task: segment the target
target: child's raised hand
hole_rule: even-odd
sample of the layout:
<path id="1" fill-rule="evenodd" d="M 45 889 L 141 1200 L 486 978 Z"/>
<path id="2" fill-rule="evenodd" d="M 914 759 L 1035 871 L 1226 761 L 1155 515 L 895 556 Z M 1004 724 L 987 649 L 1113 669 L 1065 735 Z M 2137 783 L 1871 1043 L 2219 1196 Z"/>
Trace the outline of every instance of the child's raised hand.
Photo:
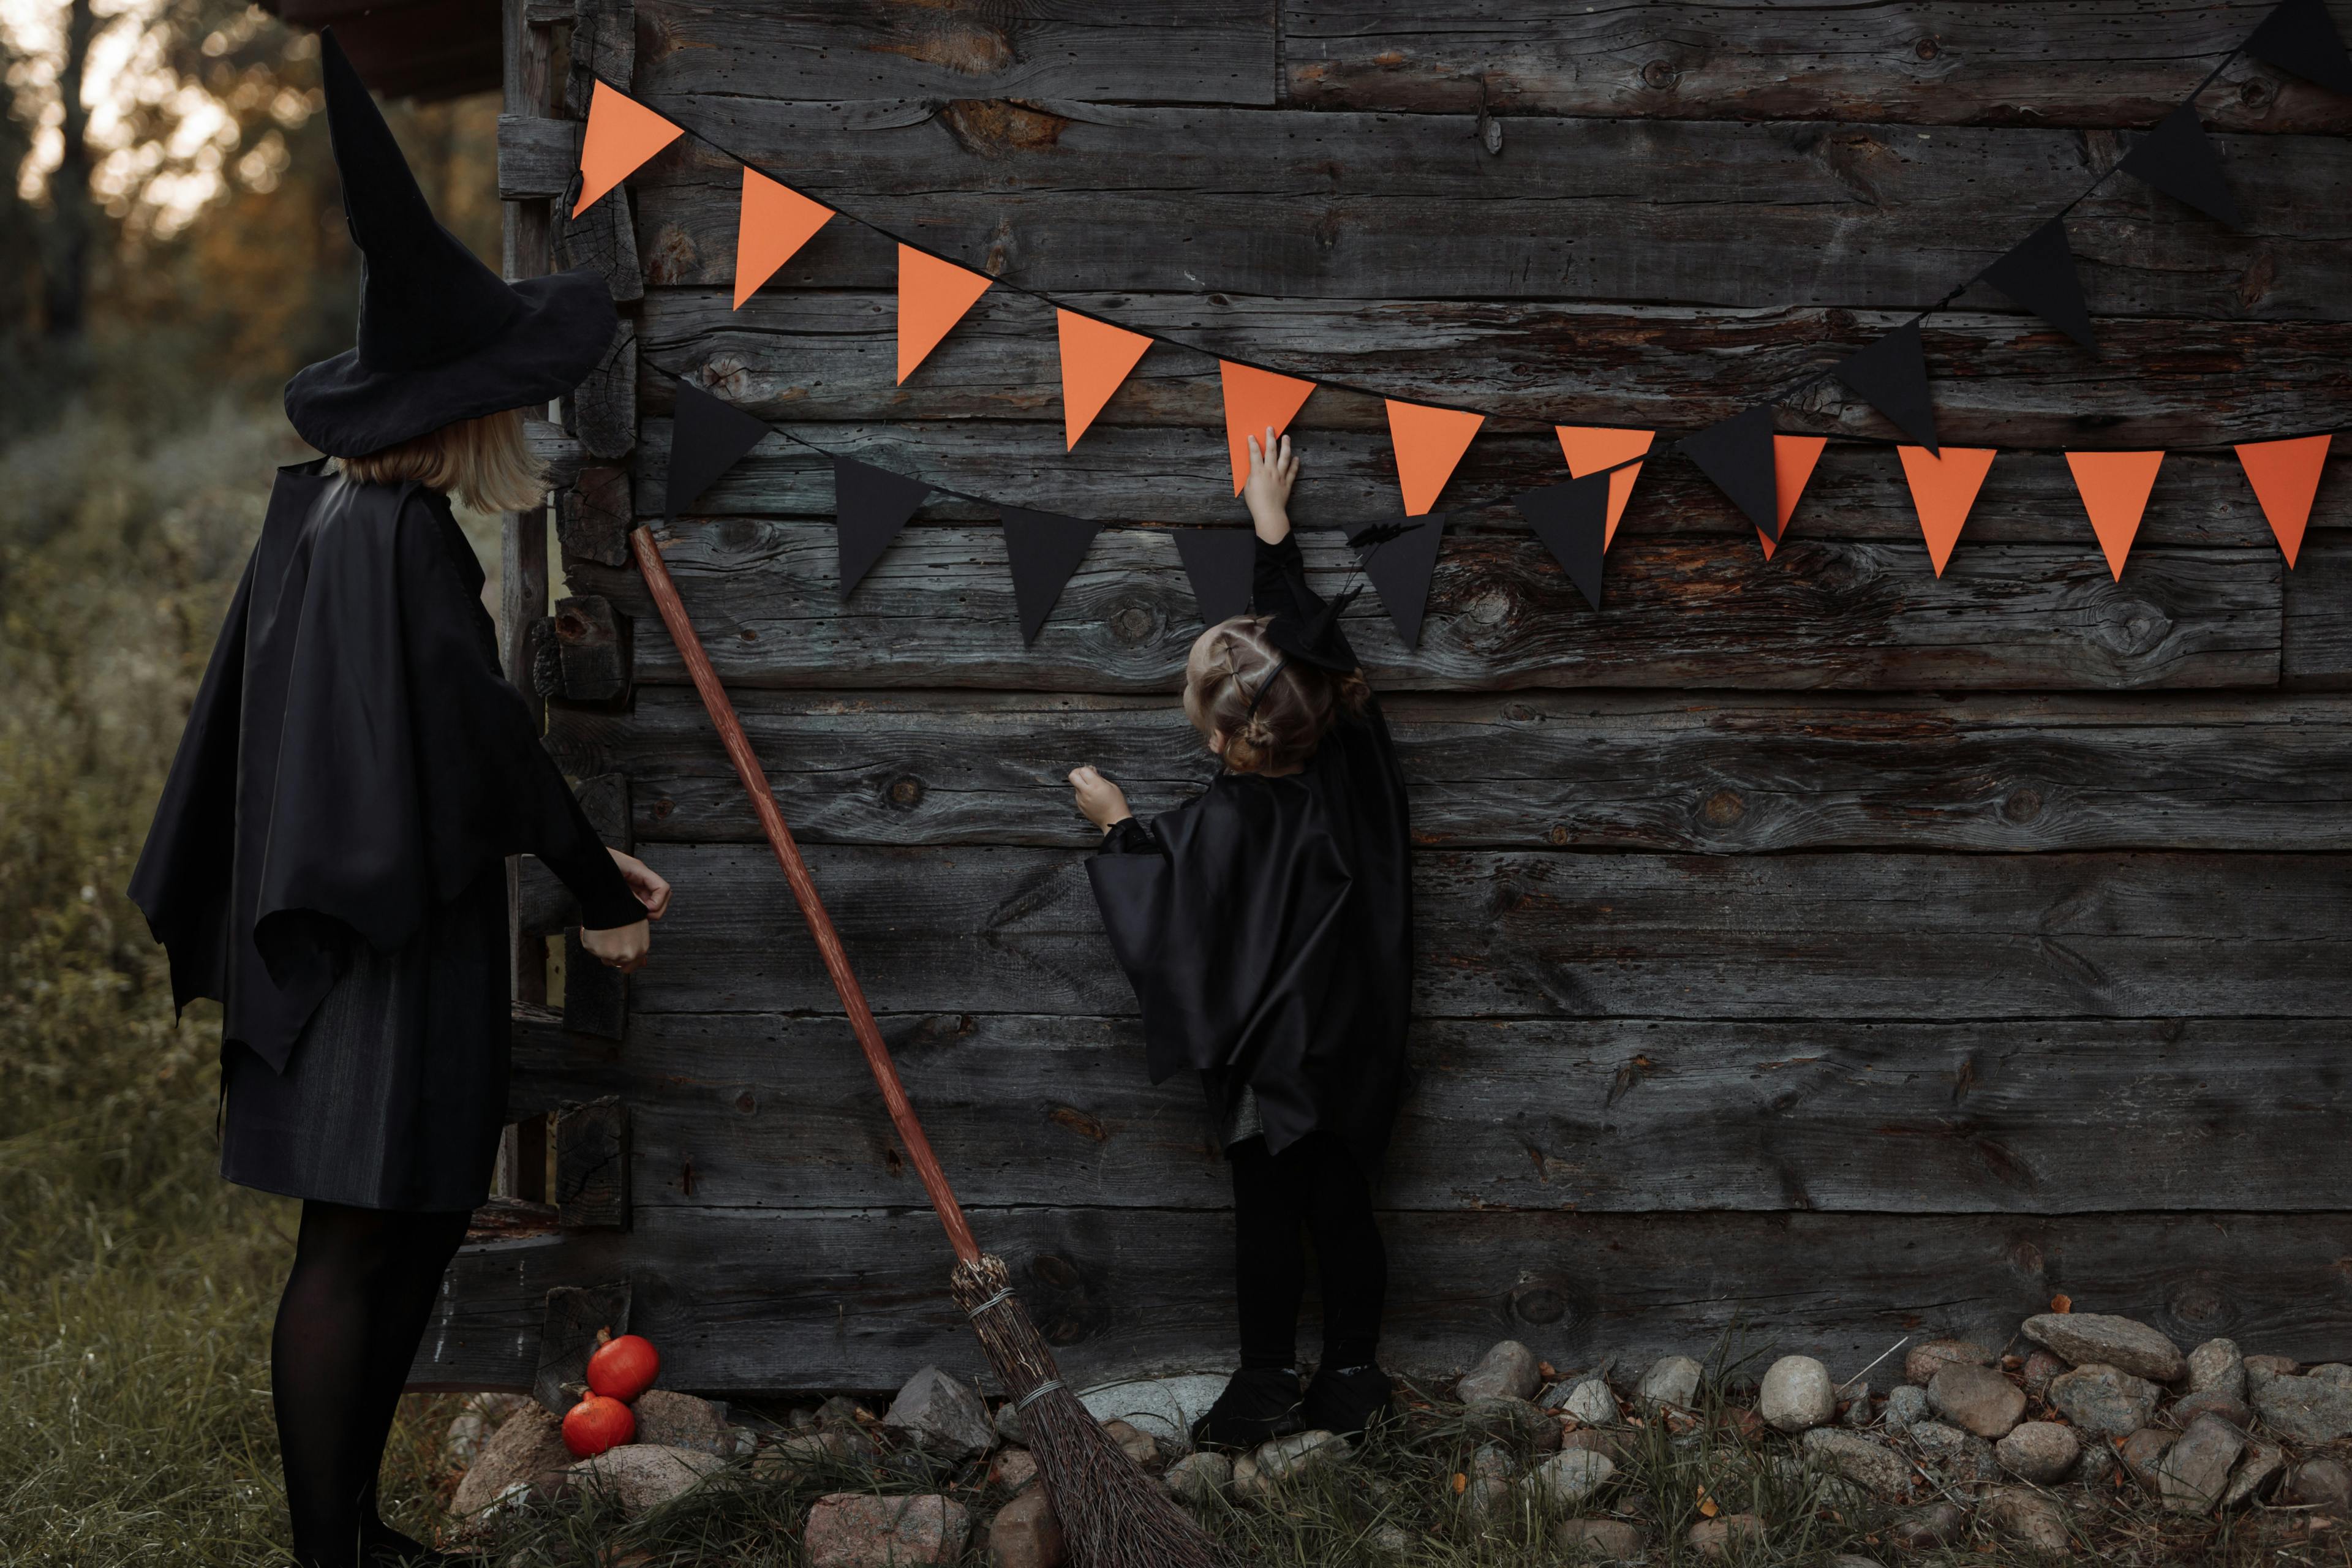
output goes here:
<path id="1" fill-rule="evenodd" d="M 1265 427 L 1263 446 L 1256 436 L 1245 437 L 1251 464 L 1243 494 L 1259 538 L 1268 544 L 1278 543 L 1290 531 L 1286 505 L 1297 472 L 1297 461 L 1286 434 L 1277 440 L 1272 426 Z"/>
<path id="2" fill-rule="evenodd" d="M 1087 819 L 1104 831 L 1132 815 L 1122 791 L 1093 767 L 1083 765 L 1073 770 L 1067 777 L 1073 787 L 1076 807 Z"/>

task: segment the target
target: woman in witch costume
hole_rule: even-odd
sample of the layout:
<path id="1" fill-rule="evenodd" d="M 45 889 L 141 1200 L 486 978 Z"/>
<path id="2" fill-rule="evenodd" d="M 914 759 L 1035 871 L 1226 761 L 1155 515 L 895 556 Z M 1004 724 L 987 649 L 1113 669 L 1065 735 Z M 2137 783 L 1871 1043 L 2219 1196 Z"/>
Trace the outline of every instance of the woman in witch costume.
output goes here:
<path id="1" fill-rule="evenodd" d="M 509 978 L 504 856 L 536 853 L 576 895 L 587 952 L 625 971 L 641 964 L 669 889 L 640 862 L 604 848 L 541 743 L 527 705 L 500 676 L 479 566 L 448 510 L 448 489 L 488 510 L 537 507 L 543 491 L 514 412 L 569 392 L 600 362 L 617 324 L 602 277 L 578 272 L 508 286 L 436 222 L 380 114 L 330 31 L 321 38 L 327 114 L 351 232 L 364 261 L 356 349 L 297 374 L 285 393 L 290 422 L 326 458 L 279 470 L 258 540 L 203 681 L 131 889 L 169 955 L 176 1002 L 208 996 L 224 1004 L 222 1166 L 230 1181 L 304 1200 L 296 1254 L 272 1335 L 273 1391 L 296 1559 L 307 1568 L 446 1561 L 380 1521 L 376 1476 L 394 1412 L 444 1271 L 486 1193 L 506 1110 Z"/>
<path id="2" fill-rule="evenodd" d="M 1203 795 L 1144 825 L 1133 816 L 1120 790 L 1090 766 L 1071 773 L 1079 809 L 1105 833 L 1088 871 L 1115 954 L 1138 993 L 1152 1080 L 1198 1070 L 1227 1155 L 1234 1185 L 1241 1367 L 1193 1431 L 1195 1441 L 1238 1447 L 1307 1427 L 1358 1435 L 1388 1408 L 1392 1386 L 1375 1361 L 1386 1283 L 1386 1253 L 1372 1213 L 1371 1186 L 1409 1077 L 1404 1047 L 1410 1002 L 1412 921 L 1407 797 L 1388 730 L 1337 620 L 1352 592 L 1325 605 L 1307 587 L 1285 510 L 1297 468 L 1288 440 L 1251 438 L 1245 496 L 1257 534 L 1253 616 L 1223 621 L 1195 641 L 1187 662 L 1184 710 L 1223 766 Z M 1294 1342 L 1305 1281 L 1304 1234 L 1314 1241 L 1323 1300 L 1323 1355 L 1302 1398 Z"/>

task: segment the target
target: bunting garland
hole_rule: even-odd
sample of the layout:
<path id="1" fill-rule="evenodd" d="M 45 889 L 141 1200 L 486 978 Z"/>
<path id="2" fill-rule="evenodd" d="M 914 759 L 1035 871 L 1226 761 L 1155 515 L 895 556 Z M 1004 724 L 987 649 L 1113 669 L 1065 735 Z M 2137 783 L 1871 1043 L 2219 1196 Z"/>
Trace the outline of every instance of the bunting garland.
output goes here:
<path id="1" fill-rule="evenodd" d="M 1765 559 L 1773 558 L 1830 437 L 1775 432 L 1776 406 L 1825 378 L 1839 382 L 1902 432 L 1895 447 L 1934 572 L 1942 575 L 1995 454 L 1990 448 L 1939 448 L 1921 323 L 1965 291 L 1960 288 L 1790 389 L 1673 441 L 1755 527 Z M 2336 91 L 2352 93 L 2352 61 L 2322 0 L 2280 0 L 2252 34 L 2178 106 L 2136 140 L 2115 168 L 2228 226 L 2241 223 L 2220 151 L 2199 120 L 2195 100 L 2242 52 Z M 1383 398 L 1403 514 L 1428 521 L 1358 531 L 1364 567 L 1405 645 L 1415 644 L 1445 521 L 1430 514 L 1487 416 L 1479 411 Z M 1590 605 L 1601 606 L 1604 561 L 1658 433 L 1652 427 L 1554 426 L 1571 479 L 1520 493 L 1513 503 Z M 2076 197 L 1975 275 L 2088 351 L 2097 341 L 2063 220 Z M 1192 345 L 1056 306 L 1066 449 L 1074 448 L 1156 341 Z M 733 305 L 741 306 L 839 214 L 742 160 Z M 965 496 L 1000 510 L 1024 640 L 1033 643 L 1102 523 Z M 700 136 L 598 79 L 584 120 L 572 216 L 583 214 L 681 135 Z M 835 470 L 842 594 L 847 595 L 929 496 L 943 488 L 830 453 Z M 898 382 L 903 384 L 997 280 L 903 240 L 898 243 Z M 770 427 L 681 379 L 664 505 L 672 520 L 756 444 Z M 2294 568 L 2332 443 L 2332 431 L 2239 444 L 2234 452 L 2289 568 Z M 2112 575 L 2120 579 L 2165 453 L 2069 451 L 2066 458 Z M 1231 469 L 1237 494 L 1248 476 L 1247 441 L 1282 435 L 1320 384 L 1363 389 L 1218 358 Z M 1254 545 L 1245 530 L 1183 529 L 1174 539 L 1190 584 L 1212 624 L 1245 607 Z"/>

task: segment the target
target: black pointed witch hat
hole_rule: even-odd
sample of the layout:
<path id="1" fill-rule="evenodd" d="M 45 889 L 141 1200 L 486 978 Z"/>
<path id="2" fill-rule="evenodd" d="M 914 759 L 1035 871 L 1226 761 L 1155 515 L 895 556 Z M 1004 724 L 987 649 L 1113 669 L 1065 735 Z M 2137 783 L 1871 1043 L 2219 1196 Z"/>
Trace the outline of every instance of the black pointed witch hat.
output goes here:
<path id="1" fill-rule="evenodd" d="M 602 361 L 618 325 L 605 279 L 593 271 L 576 271 L 508 284 L 436 220 L 387 125 L 330 27 L 320 33 L 326 111 L 348 226 L 363 264 L 356 348 L 298 372 L 284 391 L 288 416 L 306 442 L 330 456 L 362 456 L 468 418 L 546 402 L 575 388 Z"/>

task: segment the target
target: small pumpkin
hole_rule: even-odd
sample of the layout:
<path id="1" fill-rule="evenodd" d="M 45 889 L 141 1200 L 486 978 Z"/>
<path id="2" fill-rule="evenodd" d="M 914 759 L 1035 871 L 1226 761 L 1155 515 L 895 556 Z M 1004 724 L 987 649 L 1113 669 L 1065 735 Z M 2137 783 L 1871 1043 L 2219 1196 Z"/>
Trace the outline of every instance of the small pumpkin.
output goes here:
<path id="1" fill-rule="evenodd" d="M 592 1392 L 583 1396 L 562 1418 L 562 1436 L 567 1449 L 578 1458 L 588 1458 L 630 1442 L 635 1434 L 635 1417 L 627 1405 L 621 1400 Z"/>
<path id="2" fill-rule="evenodd" d="M 611 1335 L 609 1330 L 599 1330 L 597 1346 L 586 1363 L 586 1381 L 593 1393 L 626 1402 L 632 1401 L 653 1385 L 659 1372 L 660 1357 L 648 1340 L 635 1334 Z"/>

